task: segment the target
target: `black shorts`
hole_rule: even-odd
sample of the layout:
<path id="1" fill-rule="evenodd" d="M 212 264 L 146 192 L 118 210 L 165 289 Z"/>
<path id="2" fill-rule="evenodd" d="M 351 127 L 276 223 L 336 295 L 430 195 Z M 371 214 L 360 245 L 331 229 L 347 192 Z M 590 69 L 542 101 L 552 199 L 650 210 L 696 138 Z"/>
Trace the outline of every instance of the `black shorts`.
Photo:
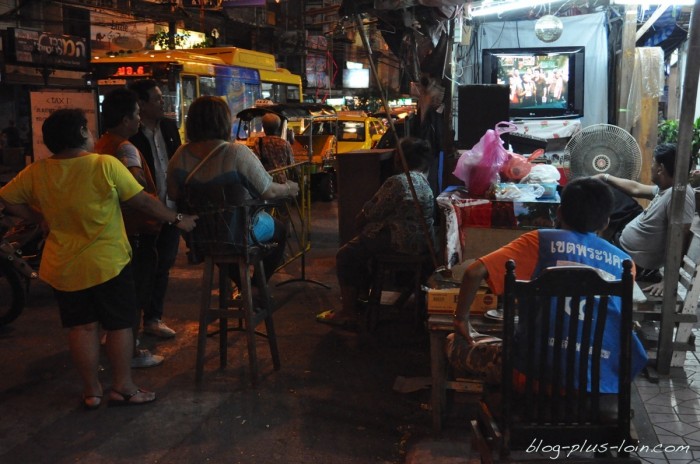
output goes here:
<path id="1" fill-rule="evenodd" d="M 138 309 L 131 265 L 129 263 L 117 276 L 101 284 L 83 290 L 68 292 L 54 289 L 55 297 L 58 303 L 62 325 L 67 328 L 97 322 L 99 322 L 105 330 L 116 330 L 133 328 L 138 320 Z"/>

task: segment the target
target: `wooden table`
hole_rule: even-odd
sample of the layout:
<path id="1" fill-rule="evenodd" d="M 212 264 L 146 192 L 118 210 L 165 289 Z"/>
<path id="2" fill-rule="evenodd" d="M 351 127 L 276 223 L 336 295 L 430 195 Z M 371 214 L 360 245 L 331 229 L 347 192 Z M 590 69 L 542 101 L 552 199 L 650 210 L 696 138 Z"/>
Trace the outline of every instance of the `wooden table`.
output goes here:
<path id="1" fill-rule="evenodd" d="M 469 198 L 462 190 L 440 193 L 436 200 L 444 221 L 444 235 L 442 239 L 445 256 L 445 263 L 448 268 L 467 259 L 481 257 L 503 246 L 526 232 L 534 229 L 555 227 L 556 211 L 559 205 L 559 198 L 529 202 L 513 201 L 499 201 L 480 198 Z"/>

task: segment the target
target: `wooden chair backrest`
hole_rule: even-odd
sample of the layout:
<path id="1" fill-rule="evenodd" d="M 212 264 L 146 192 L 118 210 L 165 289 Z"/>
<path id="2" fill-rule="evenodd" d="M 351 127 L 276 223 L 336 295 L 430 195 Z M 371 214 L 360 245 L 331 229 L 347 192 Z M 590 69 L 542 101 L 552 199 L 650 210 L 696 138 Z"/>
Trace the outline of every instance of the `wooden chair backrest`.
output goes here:
<path id="1" fill-rule="evenodd" d="M 625 261 L 622 280 L 606 281 L 593 268 L 579 266 L 566 266 L 546 269 L 533 281 L 520 281 L 515 278 L 515 263 L 511 260 L 506 265 L 504 305 L 503 376 L 501 412 L 505 452 L 511 449 L 524 449 L 535 439 L 545 438 L 548 443 L 560 445 L 601 442 L 611 443 L 616 440 L 628 439 L 630 430 L 630 401 L 633 280 L 630 261 Z M 602 353 L 601 347 L 611 298 L 621 298 L 620 352 Z M 601 395 L 599 385 L 601 374 L 601 356 L 618 356 L 619 378 L 617 395 Z M 517 356 L 525 375 L 524 385 L 515 388 L 513 382 Z M 572 308 L 579 308 L 578 317 L 569 317 Z M 617 406 L 611 410 L 605 405 L 611 400 Z"/>
<path id="2" fill-rule="evenodd" d="M 230 184 L 214 186 L 191 183 L 184 186 L 184 195 L 178 206 L 181 211 L 199 216 L 195 228 L 188 237 L 189 246 L 202 256 L 242 255 L 248 261 L 251 254 L 276 245 L 275 243 L 260 243 L 255 240 L 253 232 L 255 214 L 259 211 L 270 207 L 271 203 L 261 200 L 254 200 L 246 199 L 245 189 L 241 185 Z"/>

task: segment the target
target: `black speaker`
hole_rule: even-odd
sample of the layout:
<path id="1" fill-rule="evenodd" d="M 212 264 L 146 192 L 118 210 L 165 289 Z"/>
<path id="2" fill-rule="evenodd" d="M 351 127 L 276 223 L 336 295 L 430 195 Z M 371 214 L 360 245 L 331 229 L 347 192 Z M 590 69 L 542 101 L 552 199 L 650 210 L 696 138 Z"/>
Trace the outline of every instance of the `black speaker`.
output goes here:
<path id="1" fill-rule="evenodd" d="M 468 149 L 478 142 L 488 129 L 493 129 L 498 122 L 509 121 L 509 88 L 504 85 L 487 84 L 483 85 L 472 85 L 458 86 L 458 135 L 456 145 L 458 149 Z M 502 140 L 507 141 L 504 135 Z"/>

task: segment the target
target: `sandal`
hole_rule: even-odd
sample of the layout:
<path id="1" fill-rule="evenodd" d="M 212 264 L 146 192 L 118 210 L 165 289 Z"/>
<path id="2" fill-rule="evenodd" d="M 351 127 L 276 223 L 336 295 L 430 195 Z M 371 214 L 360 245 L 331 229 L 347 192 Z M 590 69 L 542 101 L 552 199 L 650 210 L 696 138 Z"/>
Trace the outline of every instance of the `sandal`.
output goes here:
<path id="1" fill-rule="evenodd" d="M 82 394 L 82 400 L 83 408 L 87 410 L 94 410 L 98 409 L 101 405 L 102 399 L 102 395 L 88 395 Z"/>
<path id="2" fill-rule="evenodd" d="M 156 400 L 155 393 L 151 399 L 149 396 L 152 392 L 138 388 L 135 392 L 128 394 L 122 393 L 115 390 L 111 390 L 108 406 L 136 406 L 150 403 Z M 134 400 L 144 393 L 148 399 L 141 401 Z"/>
<path id="3" fill-rule="evenodd" d="M 316 317 L 316 321 L 320 323 L 347 330 L 352 331 L 358 331 L 358 322 L 354 319 L 342 319 L 338 318 L 333 310 L 328 310 L 317 314 Z"/>

